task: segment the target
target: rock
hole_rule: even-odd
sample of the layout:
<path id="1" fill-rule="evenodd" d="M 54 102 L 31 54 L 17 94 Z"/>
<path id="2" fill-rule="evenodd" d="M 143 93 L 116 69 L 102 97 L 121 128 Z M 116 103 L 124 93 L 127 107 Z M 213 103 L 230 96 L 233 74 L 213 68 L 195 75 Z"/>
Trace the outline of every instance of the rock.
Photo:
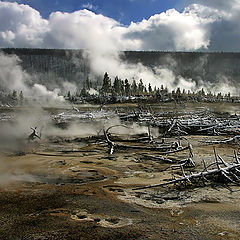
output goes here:
<path id="1" fill-rule="evenodd" d="M 219 198 L 212 197 L 208 196 L 203 196 L 205 197 L 201 198 L 200 202 L 209 203 L 220 203 L 221 202 Z"/>
<path id="2" fill-rule="evenodd" d="M 175 200 L 180 198 L 178 197 L 180 197 L 178 193 L 169 193 L 167 194 L 162 196 L 163 199 L 166 200 Z"/>

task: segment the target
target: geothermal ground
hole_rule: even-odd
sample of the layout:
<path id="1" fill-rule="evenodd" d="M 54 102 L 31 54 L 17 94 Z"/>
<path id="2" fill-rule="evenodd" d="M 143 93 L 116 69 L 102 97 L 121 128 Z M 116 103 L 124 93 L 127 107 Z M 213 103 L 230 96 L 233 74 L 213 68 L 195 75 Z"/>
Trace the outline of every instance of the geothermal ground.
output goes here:
<path id="1" fill-rule="evenodd" d="M 211 104 L 188 104 L 183 107 L 168 103 L 151 107 L 152 114 L 143 110 L 150 106 L 141 107 L 142 116 L 135 120 L 121 121 L 140 109 L 135 105 L 93 106 L 76 106 L 72 108 L 39 109 L 35 112 L 22 108 L 1 109 L 0 204 L 0 239 L 103 239 L 142 239 L 240 239 L 240 187 L 232 182 L 212 180 L 204 181 L 200 180 L 196 183 L 188 183 L 133 190 L 137 188 L 172 181 L 172 174 L 182 175 L 180 167 L 173 170 L 172 165 L 178 165 L 181 161 L 190 157 L 189 149 L 161 156 L 166 160 L 155 158 L 160 156 L 156 142 L 162 142 L 164 133 L 164 145 L 181 141 L 182 147 L 192 144 L 194 166 L 185 169 L 186 174 L 202 172 L 204 168 L 202 160 L 209 166 L 214 160 L 214 146 L 218 155 L 231 165 L 234 159 L 234 150 L 239 151 L 238 141 L 224 143 L 225 140 L 238 135 L 237 127 L 226 132 L 223 122 L 233 120 L 228 124 L 238 124 L 239 105 L 215 103 Z M 202 119 L 213 113 L 219 132 L 202 132 L 198 134 L 178 136 L 166 125 L 166 130 L 162 130 L 163 123 L 177 117 L 183 122 L 183 115 L 195 115 Z M 155 117 L 155 123 L 161 119 L 162 125 L 150 127 L 155 143 L 148 141 L 138 142 L 138 139 L 149 136 L 146 121 L 150 122 L 149 115 Z M 105 129 L 116 125 L 109 132 L 108 138 L 115 143 L 114 154 L 109 154 L 109 145 L 101 128 L 105 125 Z M 26 137 L 31 133 L 30 127 L 37 126 L 41 139 L 37 138 L 29 142 Z M 118 147 L 119 142 L 123 145 L 134 146 L 138 148 Z M 200 116 L 201 111 L 205 111 L 205 117 Z M 178 161 L 172 163 L 165 159 Z M 197 117 L 193 116 L 193 121 L 197 121 Z"/>

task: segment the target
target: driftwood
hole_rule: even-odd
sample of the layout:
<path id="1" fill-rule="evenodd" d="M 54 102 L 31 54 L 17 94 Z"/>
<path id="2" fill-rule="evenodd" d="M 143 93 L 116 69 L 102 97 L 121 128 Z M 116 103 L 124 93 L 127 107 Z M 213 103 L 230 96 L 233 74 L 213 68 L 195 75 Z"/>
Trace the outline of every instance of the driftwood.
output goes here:
<path id="1" fill-rule="evenodd" d="M 217 118 L 214 114 L 210 114 L 205 111 L 202 116 L 196 113 L 183 113 L 176 118 L 173 118 L 167 121 L 166 118 L 160 117 L 164 115 L 160 114 L 156 115 L 156 114 L 152 116 L 151 125 L 160 128 L 164 134 L 164 136 L 177 136 L 175 135 L 181 136 L 190 134 L 195 135 L 201 134 L 208 135 L 216 135 L 230 133 L 239 134 L 240 130 L 239 119 L 235 117 L 227 118 Z"/>
<path id="2" fill-rule="evenodd" d="M 207 167 L 205 161 L 203 161 L 204 163 L 204 170 L 201 172 L 193 174 L 187 175 L 186 174 L 182 165 L 180 167 L 182 172 L 182 176 L 176 179 L 175 175 L 173 180 L 167 182 L 154 185 L 150 185 L 142 187 L 135 188 L 132 190 L 137 190 L 151 188 L 163 186 L 167 185 L 178 184 L 178 183 L 186 185 L 187 183 L 191 183 L 192 184 L 201 180 L 204 182 L 208 181 L 212 181 L 218 179 L 229 182 L 239 185 L 240 177 L 240 162 L 238 158 L 236 150 L 234 153 L 236 163 L 230 164 L 224 161 L 216 152 L 215 148 L 214 147 L 215 162 L 214 162 L 208 166 Z M 208 168 L 215 165 L 216 165 L 216 168 L 214 169 L 209 170 Z"/>
<path id="3" fill-rule="evenodd" d="M 157 156 L 147 155 L 145 157 L 166 163 L 167 164 L 178 163 L 174 165 L 171 165 L 162 170 L 161 171 L 161 172 L 171 168 L 172 169 L 181 167 L 181 165 L 185 167 L 195 167 L 195 165 L 194 161 L 190 157 L 186 159 L 182 160 L 178 160 L 175 158 L 168 157 L 166 158 L 161 156 Z"/>
<path id="4" fill-rule="evenodd" d="M 235 143 L 240 144 L 240 136 L 234 136 L 234 137 L 226 139 L 221 140 L 209 141 L 200 141 L 200 142 L 208 144 L 224 144 Z"/>
<path id="5" fill-rule="evenodd" d="M 109 154 L 113 154 L 115 148 L 122 149 L 132 149 L 143 150 L 154 151 L 158 151 L 159 153 L 157 154 L 162 155 L 166 155 L 183 151 L 188 149 L 191 153 L 192 151 L 192 146 L 190 145 L 183 147 L 177 142 L 175 142 L 167 146 L 166 145 L 162 146 L 145 146 L 131 145 L 127 145 L 113 142 L 109 137 L 107 132 L 111 127 L 106 130 L 103 130 L 104 132 L 105 137 L 109 147 Z"/>
<path id="6" fill-rule="evenodd" d="M 147 141 L 152 142 L 154 141 L 152 136 L 151 133 L 150 124 L 148 124 L 148 135 L 145 137 L 143 137 L 135 139 L 118 139 L 118 141 L 125 142 L 138 142 Z M 125 125 L 121 125 L 123 124 L 119 125 L 114 125 L 107 128 L 104 134 L 105 136 L 105 134 L 110 135 L 108 134 L 110 129 L 117 127 L 132 128 Z"/>

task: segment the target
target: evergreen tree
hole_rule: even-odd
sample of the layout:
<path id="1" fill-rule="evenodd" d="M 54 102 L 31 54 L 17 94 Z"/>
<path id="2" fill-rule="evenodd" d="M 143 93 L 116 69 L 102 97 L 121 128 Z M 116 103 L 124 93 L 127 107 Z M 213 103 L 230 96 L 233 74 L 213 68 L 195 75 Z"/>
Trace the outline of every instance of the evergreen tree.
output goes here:
<path id="1" fill-rule="evenodd" d="M 17 100 L 17 91 L 15 90 L 13 90 L 12 97 L 12 99 Z"/>
<path id="2" fill-rule="evenodd" d="M 146 93 L 148 92 L 147 89 L 146 85 L 144 85 L 144 89 L 143 92 Z"/>
<path id="3" fill-rule="evenodd" d="M 71 98 L 71 94 L 69 90 L 67 94 L 68 99 L 70 99 Z"/>
<path id="4" fill-rule="evenodd" d="M 128 79 L 125 79 L 125 85 L 124 83 L 125 91 L 125 95 L 129 96 L 130 94 L 130 87 L 131 87 L 128 81 Z"/>
<path id="5" fill-rule="evenodd" d="M 140 79 L 138 86 L 138 93 L 140 94 L 144 92 L 144 85 L 142 79 Z"/>
<path id="6" fill-rule="evenodd" d="M 81 97 L 87 97 L 88 95 L 87 91 L 85 87 L 83 87 L 80 94 Z"/>
<path id="7" fill-rule="evenodd" d="M 179 96 L 181 95 L 181 91 L 179 86 L 176 91 L 176 95 Z"/>
<path id="8" fill-rule="evenodd" d="M 24 92 L 20 91 L 19 96 L 20 102 L 22 102 L 24 98 L 23 93 Z"/>
<path id="9" fill-rule="evenodd" d="M 104 75 L 102 89 L 103 92 L 106 93 L 111 92 L 111 79 L 109 77 L 107 71 Z"/>
<path id="10" fill-rule="evenodd" d="M 89 76 L 87 76 L 86 83 L 86 90 L 90 90 L 92 87 L 92 83 L 90 79 L 89 80 Z"/>
<path id="11" fill-rule="evenodd" d="M 131 86 L 131 90 L 133 95 L 137 94 L 137 90 L 138 88 L 136 82 L 135 78 L 134 80 L 133 78 L 133 82 Z"/>
<path id="12" fill-rule="evenodd" d="M 121 94 L 124 95 L 125 91 L 124 81 L 122 80 L 120 80 L 120 84 Z"/>
<path id="13" fill-rule="evenodd" d="M 152 88 L 150 83 L 149 82 L 148 91 L 150 93 L 152 93 Z"/>
<path id="14" fill-rule="evenodd" d="M 116 76 L 113 83 L 113 89 L 115 93 L 119 95 L 121 92 L 121 80 Z"/>
<path id="15" fill-rule="evenodd" d="M 155 92 L 155 97 L 159 99 L 161 98 L 161 93 L 159 87 Z"/>
<path id="16" fill-rule="evenodd" d="M 168 88 L 166 86 L 164 90 L 165 94 L 168 94 L 169 92 Z"/>

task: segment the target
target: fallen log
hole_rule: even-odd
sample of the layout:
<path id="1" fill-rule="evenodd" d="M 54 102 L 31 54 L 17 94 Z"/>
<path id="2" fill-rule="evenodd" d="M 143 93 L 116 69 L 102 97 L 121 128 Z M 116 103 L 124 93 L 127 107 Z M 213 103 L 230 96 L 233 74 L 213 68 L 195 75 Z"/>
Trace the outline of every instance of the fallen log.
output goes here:
<path id="1" fill-rule="evenodd" d="M 135 188 L 132 190 L 139 190 L 143 189 L 159 187 L 174 184 L 180 183 L 184 183 L 185 185 L 188 183 L 193 183 L 194 180 L 199 180 L 208 181 L 213 179 L 220 178 L 224 179 L 229 182 L 239 185 L 238 181 L 240 180 L 240 164 L 236 151 L 234 152 L 236 161 L 236 163 L 232 164 L 230 164 L 226 163 L 222 158 L 217 155 L 216 151 L 214 148 L 215 161 L 214 163 L 216 164 L 217 168 L 209 170 L 207 168 L 205 164 L 204 165 L 204 171 L 198 173 L 187 175 L 186 175 L 184 171 L 183 166 L 181 166 L 182 174 L 183 176 L 179 178 L 174 178 L 173 180 L 163 183 L 141 187 Z M 220 162 L 217 160 L 220 158 Z M 222 168 L 221 165 L 225 165 Z"/>
<path id="2" fill-rule="evenodd" d="M 118 143 L 116 143 L 111 140 L 110 140 L 108 132 L 111 129 L 114 127 L 119 127 L 119 126 L 128 128 L 127 126 L 123 125 L 116 125 L 108 127 L 105 131 L 105 129 L 103 129 L 104 135 L 109 147 L 109 154 L 113 154 L 115 148 L 122 149 L 135 149 L 140 150 L 157 151 L 162 152 L 158 154 L 165 155 L 182 151 L 188 149 L 191 151 L 192 147 L 189 145 L 185 147 L 179 146 L 181 145 L 177 142 L 174 142 L 168 145 L 165 144 L 164 146 L 146 146 L 148 147 L 143 146 L 133 145 L 129 145 Z M 150 123 L 148 126 L 148 137 L 144 138 L 140 138 L 140 140 L 149 140 L 149 142 L 153 143 L 154 141 L 151 135 L 150 128 Z M 164 140 L 162 140 L 162 144 L 164 144 Z M 128 141 L 131 142 L 133 141 Z"/>
<path id="3" fill-rule="evenodd" d="M 221 140 L 209 141 L 200 141 L 200 142 L 208 144 L 222 144 L 235 143 L 240 144 L 240 136 L 238 135 L 239 136 L 235 136 L 231 138 Z"/>
<path id="4" fill-rule="evenodd" d="M 160 155 L 166 155 L 179 152 L 184 151 L 188 149 L 192 152 L 192 147 L 193 146 L 189 145 L 185 147 L 179 146 L 180 145 L 175 142 L 172 144 L 168 146 L 160 147 L 157 146 L 149 147 L 134 145 L 127 145 L 116 143 L 110 140 L 108 135 L 104 129 L 104 134 L 109 147 L 109 154 L 113 154 L 115 148 L 122 149 L 132 149 L 141 150 L 154 151 L 158 151 Z"/>

